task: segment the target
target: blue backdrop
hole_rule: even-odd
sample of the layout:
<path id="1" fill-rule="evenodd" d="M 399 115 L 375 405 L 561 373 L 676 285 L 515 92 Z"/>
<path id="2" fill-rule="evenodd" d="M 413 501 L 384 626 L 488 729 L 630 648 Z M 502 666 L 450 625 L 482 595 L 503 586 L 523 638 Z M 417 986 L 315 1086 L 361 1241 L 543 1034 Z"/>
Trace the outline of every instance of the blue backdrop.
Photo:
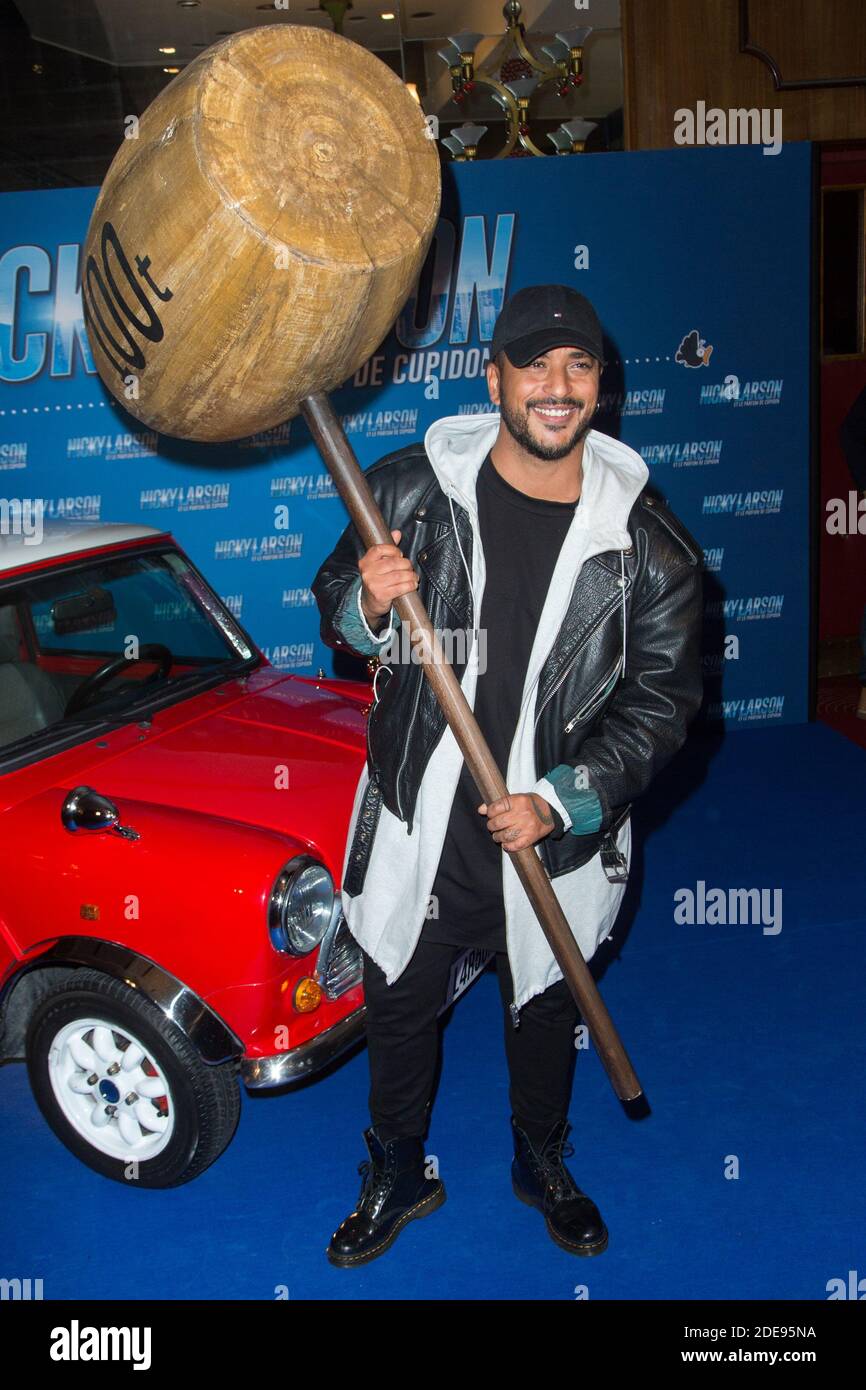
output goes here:
<path id="1" fill-rule="evenodd" d="M 556 281 L 572 284 L 595 302 L 608 337 L 599 426 L 639 450 L 649 466 L 652 483 L 702 544 L 707 558 L 705 657 L 708 718 L 736 727 L 806 718 L 808 681 L 810 145 L 802 142 L 767 157 L 758 145 L 452 165 L 445 172 L 442 214 L 417 290 L 378 352 L 331 397 L 363 468 L 419 437 L 438 416 L 490 410 L 484 370 L 495 320 L 505 297 L 527 284 Z M 194 445 L 149 433 L 108 396 L 95 373 L 84 330 L 79 291 L 79 254 L 97 189 L 6 194 L 0 198 L 0 499 L 44 499 L 45 515 L 146 523 L 172 532 L 279 669 L 333 672 L 334 654 L 321 643 L 309 583 L 348 518 L 302 420 L 232 445 Z"/>

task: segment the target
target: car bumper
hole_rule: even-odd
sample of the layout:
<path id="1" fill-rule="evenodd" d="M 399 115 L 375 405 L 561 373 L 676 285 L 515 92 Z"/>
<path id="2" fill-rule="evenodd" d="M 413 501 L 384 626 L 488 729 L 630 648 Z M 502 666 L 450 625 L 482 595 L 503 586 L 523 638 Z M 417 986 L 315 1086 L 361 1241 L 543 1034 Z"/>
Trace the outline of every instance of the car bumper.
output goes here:
<path id="1" fill-rule="evenodd" d="M 364 1036 L 366 1007 L 361 1006 L 332 1027 L 292 1050 L 271 1056 L 241 1059 L 241 1078 L 249 1089 L 260 1089 L 274 1087 L 309 1076 L 320 1070 Z"/>

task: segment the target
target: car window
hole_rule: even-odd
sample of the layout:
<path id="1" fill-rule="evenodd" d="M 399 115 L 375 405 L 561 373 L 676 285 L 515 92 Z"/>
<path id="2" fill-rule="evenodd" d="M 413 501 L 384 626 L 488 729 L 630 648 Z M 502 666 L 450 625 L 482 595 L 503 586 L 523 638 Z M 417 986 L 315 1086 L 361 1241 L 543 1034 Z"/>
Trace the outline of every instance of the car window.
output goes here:
<path id="1" fill-rule="evenodd" d="M 87 723 L 102 719 L 123 723 L 124 710 L 141 719 L 148 699 L 165 702 L 167 694 L 183 698 L 205 679 L 255 662 L 258 656 L 231 615 L 184 557 L 172 551 L 111 556 L 88 564 L 66 564 L 30 580 L 0 587 L 0 757 L 30 740 L 38 742 L 65 733 L 87 737 Z"/>
<path id="2" fill-rule="evenodd" d="M 161 558 L 153 558 L 116 568 L 96 579 L 97 571 L 54 585 L 44 598 L 30 602 L 30 609 L 39 652 L 120 652 L 127 637 L 135 634 L 141 643 L 166 641 L 179 660 L 218 659 L 226 654 L 222 634 L 194 602 L 181 576 L 166 567 Z M 88 592 L 98 592 L 99 602 L 92 621 L 88 621 L 86 608 L 76 631 L 75 619 L 57 620 L 55 610 L 64 597 L 86 596 Z"/>

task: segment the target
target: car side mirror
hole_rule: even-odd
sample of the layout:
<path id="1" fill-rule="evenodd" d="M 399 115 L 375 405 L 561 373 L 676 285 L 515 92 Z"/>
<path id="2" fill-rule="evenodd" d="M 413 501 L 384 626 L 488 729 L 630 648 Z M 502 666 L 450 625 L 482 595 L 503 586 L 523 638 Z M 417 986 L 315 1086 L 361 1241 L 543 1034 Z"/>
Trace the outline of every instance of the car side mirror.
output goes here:
<path id="1" fill-rule="evenodd" d="M 87 785 L 82 785 L 75 788 L 66 796 L 61 809 L 61 818 L 65 828 L 71 832 L 82 830 L 98 832 L 115 831 L 127 838 L 138 838 L 137 832 L 120 825 L 119 811 L 113 802 Z"/>

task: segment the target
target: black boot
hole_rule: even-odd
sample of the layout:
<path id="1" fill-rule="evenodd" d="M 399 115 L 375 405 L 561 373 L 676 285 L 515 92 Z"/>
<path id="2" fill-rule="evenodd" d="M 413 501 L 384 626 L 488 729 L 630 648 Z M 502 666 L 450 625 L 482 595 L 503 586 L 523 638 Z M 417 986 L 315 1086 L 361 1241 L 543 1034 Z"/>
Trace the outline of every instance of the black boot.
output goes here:
<path id="1" fill-rule="evenodd" d="M 608 1245 L 608 1231 L 594 1202 L 578 1188 L 564 1161 L 564 1156 L 571 1156 L 575 1149 L 564 1141 L 571 1127 L 565 1119 L 553 1126 L 543 1143 L 535 1148 L 525 1132 L 519 1128 L 512 1116 L 515 1156 L 512 1166 L 512 1183 L 515 1194 L 520 1200 L 542 1211 L 551 1240 L 570 1253 L 588 1256 L 602 1253 Z"/>
<path id="2" fill-rule="evenodd" d="M 326 1252 L 329 1262 L 341 1267 L 354 1266 L 371 1260 L 386 1252 L 407 1222 L 427 1215 L 443 1204 L 447 1196 L 441 1179 L 426 1177 L 424 1143 L 420 1137 L 397 1138 L 383 1145 L 371 1127 L 363 1135 L 370 1157 L 358 1166 L 364 1179 L 358 1204 L 333 1235 Z"/>

